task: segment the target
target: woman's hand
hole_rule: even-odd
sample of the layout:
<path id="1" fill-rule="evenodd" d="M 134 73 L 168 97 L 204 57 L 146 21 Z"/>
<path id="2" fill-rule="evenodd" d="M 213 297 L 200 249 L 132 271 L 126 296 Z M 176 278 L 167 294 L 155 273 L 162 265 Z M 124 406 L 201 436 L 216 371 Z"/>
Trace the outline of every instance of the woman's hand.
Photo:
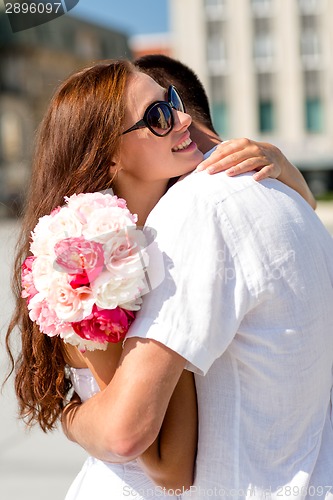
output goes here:
<path id="1" fill-rule="evenodd" d="M 257 171 L 254 175 L 255 180 L 262 180 L 268 177 L 278 178 L 282 170 L 281 162 L 287 160 L 278 148 L 271 144 L 258 142 L 245 138 L 229 140 L 220 143 L 210 157 L 199 164 L 196 171 L 206 170 L 211 174 L 223 171 L 226 171 L 227 175 L 232 176 L 251 171 Z"/>
<path id="2" fill-rule="evenodd" d="M 74 392 L 72 397 L 71 399 L 65 406 L 62 413 L 61 420 L 62 428 L 64 433 L 68 439 L 72 440 L 70 431 L 71 425 L 72 422 L 78 409 L 81 405 L 82 403 L 80 397 Z"/>
<path id="3" fill-rule="evenodd" d="M 260 181 L 266 178 L 276 178 L 296 191 L 314 208 L 316 208 L 316 201 L 300 171 L 292 164 L 288 160 L 277 147 L 269 143 L 258 142 L 245 138 L 222 141 L 210 156 L 198 165 L 195 172 L 199 172 L 205 170 L 210 174 L 225 171 L 228 176 L 233 176 L 247 172 L 254 171 L 253 177 L 256 181 Z"/>
<path id="4" fill-rule="evenodd" d="M 198 432 L 197 428 L 198 424 L 196 392 L 193 373 L 184 370 L 170 400 L 159 435 L 153 443 L 138 459 L 142 468 L 154 483 L 167 490 L 174 491 L 174 494 L 180 495 L 186 490 L 190 488 L 193 483 L 194 475 L 194 467 L 196 455 Z"/>

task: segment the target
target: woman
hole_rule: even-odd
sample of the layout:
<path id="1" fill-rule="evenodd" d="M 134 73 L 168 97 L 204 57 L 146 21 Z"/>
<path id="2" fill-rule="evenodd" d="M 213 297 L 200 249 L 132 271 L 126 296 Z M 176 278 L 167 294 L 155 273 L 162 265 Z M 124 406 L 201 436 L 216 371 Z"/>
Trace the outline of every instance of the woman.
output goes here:
<path id="1" fill-rule="evenodd" d="M 45 432 L 53 429 L 63 410 L 63 405 L 71 385 L 65 374 L 65 366 L 69 365 L 73 386 L 83 400 L 106 387 L 116 370 L 122 345 L 111 343 L 106 351 L 82 352 L 59 339 L 42 335 L 36 325 L 32 323 L 21 297 L 21 263 L 28 256 L 30 233 L 39 219 L 63 203 L 64 196 L 70 196 L 75 193 L 99 191 L 112 187 L 115 194 L 126 199 L 130 212 L 138 214 L 138 224 L 143 225 L 149 213 L 167 189 L 169 181 L 191 172 L 202 159 L 202 154 L 191 140 L 188 129 L 192 120 L 185 112 L 181 99 L 173 86 L 167 92 L 148 76 L 137 72 L 128 61 L 116 61 L 97 65 L 73 75 L 59 87 L 42 122 L 37 140 L 30 193 L 28 197 L 16 262 L 15 283 L 17 306 L 7 334 L 7 343 L 14 327 L 19 326 L 22 340 L 22 350 L 17 364 L 16 391 L 20 407 L 20 416 L 30 424 L 37 422 Z M 197 435 L 195 388 L 192 375 L 185 371 L 172 397 L 158 438 L 138 460 L 127 464 L 107 464 L 90 458 L 69 492 L 67 499 L 142 498 L 160 498 L 161 494 L 152 481 L 168 489 L 186 489 L 192 484 Z"/>

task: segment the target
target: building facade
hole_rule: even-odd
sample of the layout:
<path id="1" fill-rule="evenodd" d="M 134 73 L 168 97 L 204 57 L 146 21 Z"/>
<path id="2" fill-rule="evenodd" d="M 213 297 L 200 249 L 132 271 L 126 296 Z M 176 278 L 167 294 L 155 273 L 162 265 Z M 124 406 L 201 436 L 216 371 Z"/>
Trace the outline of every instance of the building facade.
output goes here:
<path id="1" fill-rule="evenodd" d="M 275 143 L 305 174 L 315 192 L 333 188 L 333 66 L 332 62 L 333 40 L 333 2 L 329 0 L 181 0 L 171 0 L 171 19 L 174 36 L 174 55 L 196 71 L 208 90 L 215 125 L 223 137 L 237 137 L 246 136 Z"/>
<path id="2" fill-rule="evenodd" d="M 0 9 L 0 216 L 16 215 L 20 211 L 29 180 L 32 152 L 35 133 L 51 96 L 56 86 L 70 74 L 76 70 L 99 60 L 115 58 L 131 58 L 132 54 L 125 34 L 88 23 L 66 15 L 40 26 L 12 34 L 7 16 Z"/>

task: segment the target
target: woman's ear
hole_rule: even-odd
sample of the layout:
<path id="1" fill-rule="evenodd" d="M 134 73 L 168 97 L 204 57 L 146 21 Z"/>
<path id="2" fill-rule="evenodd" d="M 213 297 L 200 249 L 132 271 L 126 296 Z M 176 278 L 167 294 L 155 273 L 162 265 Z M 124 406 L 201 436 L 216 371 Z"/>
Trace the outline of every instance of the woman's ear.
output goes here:
<path id="1" fill-rule="evenodd" d="M 114 176 L 120 168 L 118 163 L 115 161 L 111 161 L 110 164 L 109 169 L 111 177 L 112 176 Z"/>

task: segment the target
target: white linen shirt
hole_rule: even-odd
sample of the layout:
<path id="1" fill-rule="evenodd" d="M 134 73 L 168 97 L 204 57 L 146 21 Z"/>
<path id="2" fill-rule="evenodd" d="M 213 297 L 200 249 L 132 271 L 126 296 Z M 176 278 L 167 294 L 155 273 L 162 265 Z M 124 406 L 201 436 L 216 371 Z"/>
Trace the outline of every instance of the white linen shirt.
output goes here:
<path id="1" fill-rule="evenodd" d="M 222 498 L 280 499 L 333 498 L 333 436 L 332 413 L 333 319 L 333 241 L 313 210 L 297 193 L 275 180 L 269 179 L 259 183 L 252 179 L 252 174 L 231 178 L 222 173 L 212 176 L 203 172 L 190 175 L 170 189 L 150 214 L 146 225 L 156 230 L 156 242 L 163 255 L 166 275 L 164 281 L 147 295 L 127 336 L 156 339 L 189 360 L 189 368 L 195 371 L 199 413 L 199 435 L 195 482 L 188 496 L 193 499 Z"/>

